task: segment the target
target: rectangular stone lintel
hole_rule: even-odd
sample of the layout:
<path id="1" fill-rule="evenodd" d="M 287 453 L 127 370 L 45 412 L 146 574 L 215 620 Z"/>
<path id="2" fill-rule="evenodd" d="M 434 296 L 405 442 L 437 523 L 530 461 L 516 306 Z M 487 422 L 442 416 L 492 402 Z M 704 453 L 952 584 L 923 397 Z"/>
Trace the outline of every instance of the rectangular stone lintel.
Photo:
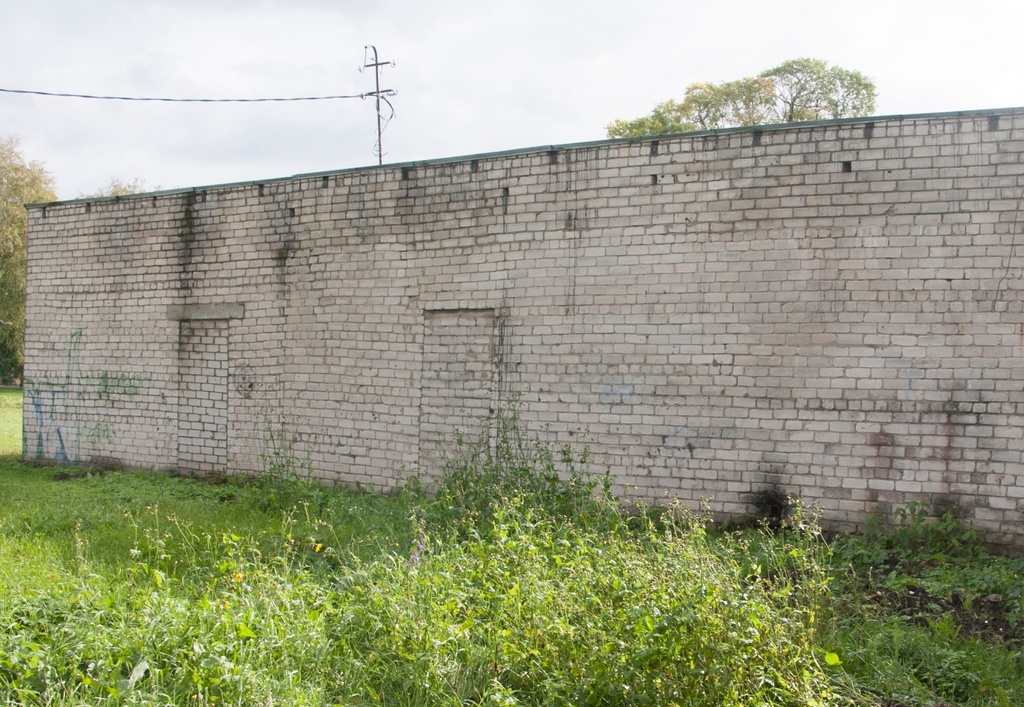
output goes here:
<path id="1" fill-rule="evenodd" d="M 219 303 L 217 304 L 171 305 L 167 307 L 167 318 L 173 321 L 204 320 L 237 319 L 244 317 L 244 303 Z"/>

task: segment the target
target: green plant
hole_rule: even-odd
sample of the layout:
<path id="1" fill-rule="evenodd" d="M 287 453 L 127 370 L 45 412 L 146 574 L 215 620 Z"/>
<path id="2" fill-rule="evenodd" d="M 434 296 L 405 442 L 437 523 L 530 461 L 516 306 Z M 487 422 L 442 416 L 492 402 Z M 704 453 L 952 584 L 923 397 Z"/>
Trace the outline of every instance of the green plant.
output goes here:
<path id="1" fill-rule="evenodd" d="M 912 501 L 904 507 L 899 507 L 894 510 L 895 525 L 888 537 L 890 548 L 903 555 L 914 554 L 930 554 L 934 556 L 947 556 L 968 555 L 978 552 L 981 548 L 980 539 L 975 531 L 962 528 L 960 522 L 952 513 L 947 511 L 936 517 L 928 504 Z"/>
<path id="2" fill-rule="evenodd" d="M 260 450 L 259 459 L 264 469 L 255 479 L 256 486 L 261 490 L 264 505 L 269 509 L 286 510 L 301 504 L 311 505 L 319 512 L 327 501 L 322 484 L 315 478 L 313 463 L 308 457 L 303 457 L 298 450 L 301 443 L 301 435 L 292 429 L 282 415 L 271 408 L 267 407 L 261 411 Z"/>
<path id="3" fill-rule="evenodd" d="M 259 433 L 260 447 L 259 459 L 264 468 L 262 476 L 276 481 L 281 480 L 310 479 L 313 475 L 313 465 L 308 457 L 301 457 L 297 451 L 301 438 L 299 433 L 295 432 L 280 413 L 269 407 L 264 407 L 260 412 L 261 422 Z"/>
<path id="4" fill-rule="evenodd" d="M 517 498 L 526 507 L 542 509 L 549 514 L 583 524 L 617 523 L 621 520 L 618 507 L 610 492 L 610 477 L 594 477 L 588 470 L 589 449 L 577 450 L 568 444 L 556 449 L 529 432 L 520 416 L 518 400 L 499 410 L 493 435 L 487 434 L 473 440 L 466 439 L 461 433 L 456 433 L 452 442 L 452 449 L 446 456 L 442 476 L 433 499 L 426 509 L 432 523 L 452 526 L 488 523 L 494 512 L 494 504 Z"/>

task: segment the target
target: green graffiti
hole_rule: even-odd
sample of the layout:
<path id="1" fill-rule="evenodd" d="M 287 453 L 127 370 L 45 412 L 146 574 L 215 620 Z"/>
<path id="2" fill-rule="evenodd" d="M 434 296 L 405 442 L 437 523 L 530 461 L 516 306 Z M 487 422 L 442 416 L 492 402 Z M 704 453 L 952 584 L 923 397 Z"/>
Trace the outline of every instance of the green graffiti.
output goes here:
<path id="1" fill-rule="evenodd" d="M 135 397 L 146 391 L 150 386 L 152 379 L 151 375 L 136 373 L 122 373 L 103 371 L 89 377 L 90 386 L 94 391 L 97 398 L 106 399 L 112 396 Z"/>
<path id="2" fill-rule="evenodd" d="M 99 424 L 85 429 L 85 435 L 86 441 L 91 444 L 106 443 L 112 443 L 115 438 L 114 428 L 108 424 Z"/>

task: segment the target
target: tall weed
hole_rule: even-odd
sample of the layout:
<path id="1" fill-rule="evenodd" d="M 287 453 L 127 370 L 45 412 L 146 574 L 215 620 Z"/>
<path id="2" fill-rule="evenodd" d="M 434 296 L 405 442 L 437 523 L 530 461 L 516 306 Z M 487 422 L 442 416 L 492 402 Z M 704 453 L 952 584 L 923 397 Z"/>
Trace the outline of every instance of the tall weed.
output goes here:
<path id="1" fill-rule="evenodd" d="M 425 508 L 431 524 L 465 529 L 490 523 L 497 503 L 514 499 L 523 507 L 542 511 L 552 517 L 568 519 L 587 525 L 617 522 L 619 518 L 617 505 L 609 490 L 609 477 L 595 477 L 589 470 L 589 449 L 577 450 L 568 444 L 556 449 L 529 431 L 520 416 L 518 402 L 501 408 L 497 417 L 494 435 L 486 434 L 477 439 L 469 439 L 457 432 L 444 461 L 443 474 L 432 500 Z"/>

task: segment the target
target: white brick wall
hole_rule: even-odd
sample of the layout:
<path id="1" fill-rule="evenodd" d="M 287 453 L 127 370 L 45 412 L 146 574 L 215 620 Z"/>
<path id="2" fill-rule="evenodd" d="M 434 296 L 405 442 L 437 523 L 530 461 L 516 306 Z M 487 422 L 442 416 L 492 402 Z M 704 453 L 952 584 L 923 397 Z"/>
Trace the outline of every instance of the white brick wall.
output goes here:
<path id="1" fill-rule="evenodd" d="M 483 428 L 494 408 L 517 393 L 525 419 L 559 444 L 587 437 L 596 471 L 612 470 L 621 495 L 658 500 L 671 496 L 727 514 L 753 512 L 766 492 L 790 493 L 820 506 L 830 524 L 850 525 L 914 499 L 954 510 L 996 542 L 1020 543 L 1024 534 L 1024 309 L 1020 292 L 1024 259 L 1024 111 L 1010 110 L 774 127 L 648 140 L 618 141 L 132 197 L 56 204 L 31 209 L 26 347 L 26 457 L 84 463 L 100 461 L 161 468 L 258 470 L 269 427 L 287 422 L 299 454 L 327 481 L 393 488 L 411 474 L 437 475 L 436 435 Z"/>

